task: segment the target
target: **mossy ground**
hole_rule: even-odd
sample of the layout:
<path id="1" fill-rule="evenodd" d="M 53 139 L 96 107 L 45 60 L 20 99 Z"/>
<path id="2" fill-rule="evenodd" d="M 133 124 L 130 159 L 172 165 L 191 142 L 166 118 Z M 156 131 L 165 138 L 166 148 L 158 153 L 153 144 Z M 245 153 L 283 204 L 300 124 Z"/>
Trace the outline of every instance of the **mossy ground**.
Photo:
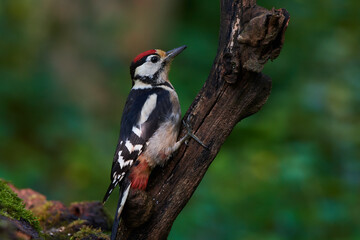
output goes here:
<path id="1" fill-rule="evenodd" d="M 13 219 L 25 221 L 31 225 L 39 234 L 42 238 L 50 240 L 84 240 L 82 239 L 91 240 L 91 239 L 98 240 L 108 240 L 109 236 L 103 233 L 100 227 L 94 228 L 89 221 L 82 219 L 75 220 L 72 217 L 64 218 L 63 213 L 70 214 L 65 212 L 68 211 L 62 203 L 54 201 L 48 201 L 32 208 L 31 211 L 26 209 L 23 200 L 17 196 L 8 185 L 6 181 L 0 179 L 0 215 Z M 10 232 L 16 230 L 9 230 Z M 3 239 L 1 235 L 0 239 Z"/>
<path id="2" fill-rule="evenodd" d="M 81 240 L 85 239 L 104 240 L 109 240 L 109 236 L 101 232 L 101 229 L 95 229 L 88 226 L 84 226 L 69 239 L 72 240 Z"/>
<path id="3" fill-rule="evenodd" d="M 7 184 L 5 181 L 0 179 L 0 215 L 1 215 L 12 218 L 13 219 L 20 220 L 24 220 L 27 222 L 39 232 L 41 230 L 39 222 L 36 217 L 32 214 L 32 212 L 26 209 L 25 208 L 23 201 L 15 194 Z"/>

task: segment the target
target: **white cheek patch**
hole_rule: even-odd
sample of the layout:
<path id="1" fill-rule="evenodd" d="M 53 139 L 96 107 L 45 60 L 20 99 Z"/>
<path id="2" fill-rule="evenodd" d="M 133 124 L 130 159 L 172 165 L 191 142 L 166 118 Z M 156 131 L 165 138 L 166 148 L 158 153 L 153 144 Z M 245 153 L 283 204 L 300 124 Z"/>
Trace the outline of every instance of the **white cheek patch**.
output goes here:
<path id="1" fill-rule="evenodd" d="M 152 76 L 159 70 L 161 66 L 161 62 L 160 61 L 156 63 L 148 62 L 146 62 L 140 66 L 136 68 L 135 73 L 135 77 L 136 75 L 143 76 Z"/>

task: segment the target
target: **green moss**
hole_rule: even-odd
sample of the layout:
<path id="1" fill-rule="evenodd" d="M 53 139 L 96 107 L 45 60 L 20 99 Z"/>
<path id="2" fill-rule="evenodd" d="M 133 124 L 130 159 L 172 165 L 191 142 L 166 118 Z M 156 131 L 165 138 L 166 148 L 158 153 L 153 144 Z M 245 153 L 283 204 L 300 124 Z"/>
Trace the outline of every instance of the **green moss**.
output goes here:
<path id="1" fill-rule="evenodd" d="M 83 225 L 87 223 L 87 221 L 82 219 L 77 219 L 79 220 L 76 220 L 70 223 L 67 227 L 68 228 L 72 228 Z"/>
<path id="2" fill-rule="evenodd" d="M 50 216 L 49 210 L 53 205 L 53 203 L 49 201 L 48 200 L 45 204 L 38 206 L 34 208 L 32 208 L 32 212 L 37 216 L 41 224 L 41 222 L 45 222 Z"/>
<path id="3" fill-rule="evenodd" d="M 24 203 L 23 202 L 10 188 L 5 181 L 0 179 L 0 215 L 1 215 L 12 218 L 12 219 L 21 220 L 21 219 L 26 221 L 27 222 L 32 226 L 33 226 L 39 233 L 41 229 L 38 220 L 34 216 L 31 211 L 25 209 Z"/>
<path id="4" fill-rule="evenodd" d="M 59 213 L 55 214 L 51 214 L 50 210 L 53 206 L 53 203 L 49 201 L 48 200 L 45 204 L 41 205 L 31 209 L 31 210 L 36 217 L 37 217 L 41 227 L 45 230 L 46 230 L 52 227 L 57 227 L 61 225 L 60 220 L 59 222 L 60 215 Z"/>
<path id="5" fill-rule="evenodd" d="M 69 239 L 72 240 L 81 240 L 85 239 L 104 240 L 109 240 L 109 236 L 101 232 L 101 229 L 95 229 L 88 226 L 84 226 Z"/>

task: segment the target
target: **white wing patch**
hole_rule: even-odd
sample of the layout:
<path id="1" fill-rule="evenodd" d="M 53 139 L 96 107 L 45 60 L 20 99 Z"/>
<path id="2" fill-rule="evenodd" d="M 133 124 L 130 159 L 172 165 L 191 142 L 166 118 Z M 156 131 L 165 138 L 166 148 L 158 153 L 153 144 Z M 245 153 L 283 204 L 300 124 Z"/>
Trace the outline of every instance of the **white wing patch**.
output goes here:
<path id="1" fill-rule="evenodd" d="M 157 94 L 154 93 L 147 98 L 142 108 L 140 113 L 140 117 L 138 123 L 134 126 L 132 128 L 132 132 L 135 134 L 139 137 L 141 137 L 142 133 L 141 129 L 141 125 L 146 122 L 151 114 L 154 110 L 156 106 L 157 100 Z M 134 145 L 129 141 L 131 140 L 127 139 L 124 145 L 122 140 L 119 144 L 126 147 L 129 153 L 130 154 L 134 152 L 134 151 L 138 151 L 139 153 L 140 154 L 144 146 L 141 144 Z M 121 149 L 118 153 L 118 156 L 117 160 L 121 169 L 127 166 L 131 166 L 133 163 L 134 159 L 127 159 L 126 161 L 122 155 L 123 151 Z M 113 177 L 114 181 L 115 182 L 122 179 L 123 175 L 117 175 Z M 142 87 L 142 85 L 138 85 L 137 87 Z"/>
<path id="2" fill-rule="evenodd" d="M 118 162 L 120 166 L 120 168 L 123 168 L 125 162 L 124 161 L 123 155 L 122 157 L 121 155 L 122 151 L 119 151 L 118 154 Z"/>
<path id="3" fill-rule="evenodd" d="M 131 152 L 132 154 L 134 146 L 132 144 L 128 139 L 125 143 L 125 146 L 128 150 L 130 154 Z"/>
<path id="4" fill-rule="evenodd" d="M 142 149 L 143 145 L 139 144 L 137 145 L 135 145 L 133 149 L 135 150 L 133 151 L 140 151 Z"/>
<path id="5" fill-rule="evenodd" d="M 141 137 L 142 134 L 141 125 L 146 122 L 151 114 L 154 110 L 156 106 L 157 100 L 157 94 L 153 94 L 149 96 L 145 102 L 140 113 L 140 117 L 136 126 L 133 126 L 132 131 L 135 134 L 139 137 Z M 125 145 L 128 149 L 130 153 L 135 150 L 132 150 L 132 145 L 130 145 L 131 143 L 126 142 L 126 145 Z"/>
<path id="6" fill-rule="evenodd" d="M 131 160 L 124 161 L 124 159 L 122 155 L 121 156 L 122 151 L 119 151 L 118 154 L 118 162 L 120 166 L 120 168 L 122 168 L 126 166 L 131 165 L 133 162 L 133 160 L 129 159 Z M 119 176 L 118 177 L 119 179 Z M 114 178 L 115 180 L 115 177 Z"/>
<path id="7" fill-rule="evenodd" d="M 116 184 L 114 183 L 118 184 L 116 182 L 120 182 L 124 176 L 125 174 L 125 172 L 120 173 L 122 174 L 116 174 L 118 173 L 114 172 L 113 177 L 113 184 Z M 112 188 L 109 192 L 109 195 L 113 190 Z"/>
<path id="8" fill-rule="evenodd" d="M 130 141 L 128 139 L 125 144 L 125 145 L 128 150 L 130 154 L 134 151 L 139 151 L 141 150 L 143 146 L 142 144 L 132 145 Z"/>
<path id="9" fill-rule="evenodd" d="M 140 125 L 147 121 L 147 120 L 154 109 L 155 109 L 157 100 L 157 94 L 153 94 L 148 97 L 143 106 L 140 114 L 140 118 L 138 124 L 139 125 Z"/>
<path id="10" fill-rule="evenodd" d="M 141 132 L 140 128 L 138 128 L 134 126 L 132 129 L 132 133 L 133 132 L 139 137 L 141 137 L 142 130 Z"/>

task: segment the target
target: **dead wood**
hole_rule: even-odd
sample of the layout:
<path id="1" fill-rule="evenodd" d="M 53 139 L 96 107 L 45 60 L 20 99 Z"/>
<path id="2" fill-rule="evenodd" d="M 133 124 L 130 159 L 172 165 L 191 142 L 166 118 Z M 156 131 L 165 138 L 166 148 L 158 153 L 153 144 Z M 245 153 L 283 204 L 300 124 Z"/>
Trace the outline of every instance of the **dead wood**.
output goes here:
<path id="1" fill-rule="evenodd" d="M 221 0 L 221 14 L 218 51 L 208 78 L 184 117 L 192 127 L 194 132 L 210 149 L 203 148 L 192 139 L 187 146 L 183 146 L 168 163 L 165 167 L 155 169 L 151 175 L 147 189 L 146 194 L 132 192 L 125 207 L 124 220 L 118 230 L 118 239 L 166 239 L 173 223 L 192 195 L 213 160 L 219 151 L 221 146 L 239 121 L 259 111 L 269 97 L 271 89 L 271 78 L 261 73 L 265 63 L 276 58 L 279 54 L 284 42 L 284 35 L 290 18 L 286 9 L 268 10 L 256 5 L 256 0 Z M 184 128 L 181 134 L 185 134 Z"/>

